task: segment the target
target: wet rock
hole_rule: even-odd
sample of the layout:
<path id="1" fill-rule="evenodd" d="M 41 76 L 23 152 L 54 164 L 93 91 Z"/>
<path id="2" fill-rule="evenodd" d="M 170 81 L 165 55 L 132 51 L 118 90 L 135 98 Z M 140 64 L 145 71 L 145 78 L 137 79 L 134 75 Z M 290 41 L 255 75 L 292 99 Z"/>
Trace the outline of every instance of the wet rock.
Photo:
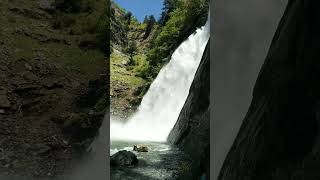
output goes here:
<path id="1" fill-rule="evenodd" d="M 168 142 L 178 146 L 187 154 L 192 158 L 193 162 L 191 166 L 191 175 L 190 179 L 199 179 L 203 174 L 208 175 L 210 174 L 209 169 L 209 165 L 208 160 L 210 156 L 210 141 L 209 137 L 210 133 L 210 99 L 209 101 L 210 93 L 210 44 L 208 43 L 203 54 L 199 67 L 196 73 L 192 84 L 190 88 L 189 94 L 183 107 L 181 111 L 177 121 L 174 127 L 170 133 L 168 137 Z"/>
<path id="2" fill-rule="evenodd" d="M 148 152 L 148 147 L 144 145 L 134 145 L 133 150 L 139 152 Z"/>
<path id="3" fill-rule="evenodd" d="M 132 166 L 137 165 L 138 161 L 138 160 L 135 154 L 129 151 L 123 150 L 124 151 L 120 151 L 110 157 L 110 162 L 111 166 Z"/>

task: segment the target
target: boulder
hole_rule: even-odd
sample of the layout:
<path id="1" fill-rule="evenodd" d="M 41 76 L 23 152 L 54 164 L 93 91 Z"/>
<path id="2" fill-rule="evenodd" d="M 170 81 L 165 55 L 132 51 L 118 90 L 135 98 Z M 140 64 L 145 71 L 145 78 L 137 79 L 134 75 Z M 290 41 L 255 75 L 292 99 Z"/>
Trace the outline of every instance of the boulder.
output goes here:
<path id="1" fill-rule="evenodd" d="M 113 166 L 133 166 L 137 164 L 138 162 L 138 160 L 135 154 L 129 151 L 123 150 L 124 151 L 120 151 L 110 157 L 110 165 Z"/>
<path id="2" fill-rule="evenodd" d="M 148 152 L 148 147 L 144 145 L 134 145 L 133 150 L 139 152 Z"/>

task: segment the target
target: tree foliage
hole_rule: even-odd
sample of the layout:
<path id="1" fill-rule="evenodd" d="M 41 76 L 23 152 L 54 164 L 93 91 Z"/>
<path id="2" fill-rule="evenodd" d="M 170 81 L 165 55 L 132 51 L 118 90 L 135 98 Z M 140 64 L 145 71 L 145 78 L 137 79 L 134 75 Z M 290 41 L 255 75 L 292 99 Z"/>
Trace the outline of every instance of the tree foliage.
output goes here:
<path id="1" fill-rule="evenodd" d="M 143 38 L 145 39 L 148 38 L 148 37 L 150 34 L 154 25 L 155 25 L 156 21 L 155 17 L 152 15 L 148 16 L 146 16 L 144 20 L 144 24 L 146 24 L 146 26 L 144 36 Z"/>
<path id="2" fill-rule="evenodd" d="M 127 11 L 124 17 L 125 21 L 126 19 L 127 24 L 130 24 L 132 16 L 132 14 L 129 10 L 128 13 Z"/>
<path id="3" fill-rule="evenodd" d="M 137 49 L 137 45 L 135 41 L 129 41 L 128 46 L 125 51 L 127 52 L 125 53 L 127 53 L 131 56 L 132 56 L 136 53 Z"/>
<path id="4" fill-rule="evenodd" d="M 160 19 L 160 21 L 165 21 L 154 41 L 152 47 L 149 51 L 147 55 L 147 60 L 149 63 L 149 67 L 147 67 L 141 72 L 141 76 L 145 78 L 154 78 L 158 73 L 161 68 L 168 60 L 176 48 L 189 36 L 199 27 L 204 25 L 208 16 L 209 4 L 208 0 L 165 0 L 164 5 L 163 14 L 166 13 L 167 19 L 166 21 L 164 15 Z"/>
<path id="5" fill-rule="evenodd" d="M 164 0 L 163 5 L 163 7 L 160 19 L 159 18 L 159 22 L 160 26 L 164 26 L 166 22 L 167 22 L 169 18 L 169 14 L 176 8 L 177 0 Z"/>

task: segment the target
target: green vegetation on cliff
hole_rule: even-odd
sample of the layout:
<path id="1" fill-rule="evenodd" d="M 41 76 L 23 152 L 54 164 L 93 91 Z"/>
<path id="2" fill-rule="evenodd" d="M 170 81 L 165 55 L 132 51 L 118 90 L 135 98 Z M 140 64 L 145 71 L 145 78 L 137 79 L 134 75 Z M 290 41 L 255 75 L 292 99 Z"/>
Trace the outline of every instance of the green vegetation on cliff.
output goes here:
<path id="1" fill-rule="evenodd" d="M 198 28 L 204 25 L 206 21 L 208 15 L 209 5 L 207 0 L 164 0 L 164 7 L 162 15 L 160 22 L 162 25 L 153 42 L 152 43 L 152 47 L 149 51 L 147 55 L 147 61 L 149 62 L 149 66 L 145 67 L 144 71 L 141 72 L 141 76 L 145 78 L 153 79 L 158 73 L 164 64 L 167 63 L 175 49 L 189 36 Z"/>
<path id="2" fill-rule="evenodd" d="M 142 23 L 138 22 L 132 13 L 122 8 L 113 1 L 111 5 L 111 43 L 110 47 L 111 51 L 111 62 L 110 66 L 111 70 L 111 107 L 115 110 L 132 110 L 137 105 L 148 88 L 148 86 L 153 80 L 159 72 L 162 67 L 169 61 L 172 54 L 179 45 L 198 28 L 204 25 L 208 15 L 209 5 L 208 0 L 165 0 L 162 14 L 160 19 L 156 20 L 152 15 L 147 15 Z M 136 93 L 134 92 L 143 88 L 142 92 Z"/>

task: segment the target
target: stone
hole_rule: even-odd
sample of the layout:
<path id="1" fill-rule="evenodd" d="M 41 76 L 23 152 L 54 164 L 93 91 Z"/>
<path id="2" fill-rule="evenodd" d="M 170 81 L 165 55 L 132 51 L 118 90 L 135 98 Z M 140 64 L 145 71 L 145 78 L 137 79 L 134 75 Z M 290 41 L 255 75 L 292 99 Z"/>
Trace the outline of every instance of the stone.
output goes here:
<path id="1" fill-rule="evenodd" d="M 129 151 L 123 150 L 124 151 L 120 151 L 110 157 L 110 165 L 113 166 L 133 166 L 138 164 L 138 160 L 135 154 Z"/>
<path id="2" fill-rule="evenodd" d="M 27 63 L 25 63 L 25 68 L 30 71 L 32 71 L 32 69 L 33 69 L 31 65 Z"/>
<path id="3" fill-rule="evenodd" d="M 0 108 L 10 108 L 11 107 L 11 103 L 8 98 L 6 94 L 0 94 Z"/>
<path id="4" fill-rule="evenodd" d="M 134 145 L 133 150 L 139 152 L 148 152 L 148 147 L 144 145 Z"/>

